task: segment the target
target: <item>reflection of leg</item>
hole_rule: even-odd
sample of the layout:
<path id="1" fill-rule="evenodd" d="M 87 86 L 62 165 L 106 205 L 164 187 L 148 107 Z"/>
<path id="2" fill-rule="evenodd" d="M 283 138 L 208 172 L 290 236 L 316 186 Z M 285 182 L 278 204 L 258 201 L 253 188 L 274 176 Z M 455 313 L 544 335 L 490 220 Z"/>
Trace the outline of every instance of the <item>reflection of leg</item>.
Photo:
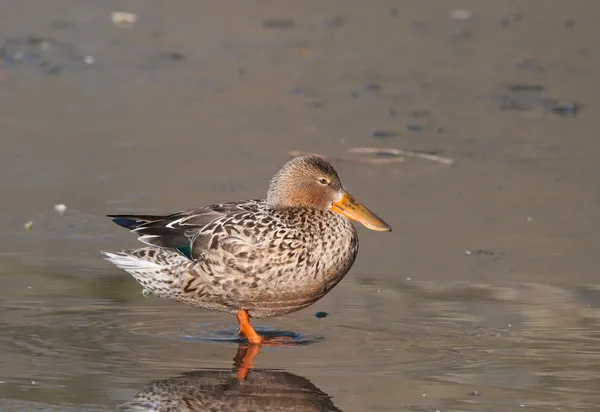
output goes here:
<path id="1" fill-rule="evenodd" d="M 253 363 L 255 358 L 258 354 L 260 350 L 260 346 L 254 345 L 248 345 L 247 347 L 240 345 L 234 359 L 234 364 L 236 368 L 237 376 L 238 381 L 244 381 L 246 378 L 250 368 L 252 368 Z"/>
<path id="2" fill-rule="evenodd" d="M 251 325 L 249 321 L 249 316 L 247 311 L 240 308 L 237 313 L 237 319 L 240 327 L 240 331 L 248 340 L 252 344 L 257 345 L 261 345 L 262 339 L 257 333 Z"/>
<path id="3" fill-rule="evenodd" d="M 261 345 L 271 347 L 282 347 L 293 346 L 297 345 L 297 343 L 292 336 L 275 336 L 273 337 L 265 337 Z"/>

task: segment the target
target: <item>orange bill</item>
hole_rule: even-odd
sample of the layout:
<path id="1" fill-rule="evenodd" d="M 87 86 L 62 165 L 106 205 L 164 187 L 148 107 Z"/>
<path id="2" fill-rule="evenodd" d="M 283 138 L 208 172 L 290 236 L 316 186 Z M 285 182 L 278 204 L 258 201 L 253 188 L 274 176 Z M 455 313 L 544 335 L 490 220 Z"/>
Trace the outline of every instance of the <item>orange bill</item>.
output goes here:
<path id="1" fill-rule="evenodd" d="M 393 229 L 389 225 L 368 209 L 352 196 L 348 193 L 344 191 L 341 201 L 333 202 L 331 206 L 331 210 L 342 215 L 351 220 L 359 222 L 369 229 L 377 231 L 390 231 Z"/>

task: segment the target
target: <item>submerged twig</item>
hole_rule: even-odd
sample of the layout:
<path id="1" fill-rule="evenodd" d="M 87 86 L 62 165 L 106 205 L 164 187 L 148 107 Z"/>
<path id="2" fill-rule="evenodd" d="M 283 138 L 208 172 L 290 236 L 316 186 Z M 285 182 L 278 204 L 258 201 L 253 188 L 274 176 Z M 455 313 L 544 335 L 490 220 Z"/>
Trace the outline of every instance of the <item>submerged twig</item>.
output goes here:
<path id="1" fill-rule="evenodd" d="M 387 154 L 396 156 L 400 157 L 404 156 L 409 157 L 414 157 L 437 162 L 450 165 L 454 163 L 453 159 L 448 158 L 436 155 L 404 150 L 399 149 L 387 148 L 356 147 L 347 149 L 347 153 L 376 153 Z"/>
<path id="2" fill-rule="evenodd" d="M 350 161 L 355 162 L 380 165 L 380 164 L 386 164 L 403 162 L 406 157 L 414 157 L 432 161 L 448 165 L 452 165 L 455 161 L 452 159 L 432 154 L 389 148 L 357 147 L 346 149 L 346 153 L 353 154 L 375 154 L 384 155 L 385 157 L 374 158 L 354 157 L 346 157 L 328 158 L 322 154 L 299 151 L 289 151 L 288 154 L 290 157 L 294 157 L 302 155 L 313 155 L 328 160 Z"/>

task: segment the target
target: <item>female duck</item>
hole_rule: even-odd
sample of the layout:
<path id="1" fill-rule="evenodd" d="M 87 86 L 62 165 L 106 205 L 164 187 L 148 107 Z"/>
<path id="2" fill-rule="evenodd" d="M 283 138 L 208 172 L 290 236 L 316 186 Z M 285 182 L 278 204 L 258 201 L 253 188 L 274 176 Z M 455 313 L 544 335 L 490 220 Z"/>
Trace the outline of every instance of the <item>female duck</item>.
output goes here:
<path id="1" fill-rule="evenodd" d="M 249 317 L 260 318 L 283 315 L 309 306 L 327 294 L 345 275 L 353 265 L 358 249 L 358 237 L 355 229 L 348 219 L 358 221 L 371 230 L 390 231 L 392 228 L 345 191 L 335 170 L 328 162 L 318 156 L 306 155 L 289 160 L 272 178 L 266 200 L 251 200 L 213 205 L 162 216 L 128 215 L 110 215 L 114 222 L 140 235 L 139 240 L 150 247 L 116 253 L 104 252 L 108 260 L 128 272 L 141 284 L 156 295 L 204 309 L 236 313 L 241 332 L 252 344 L 260 344 L 262 340 L 250 324 Z"/>

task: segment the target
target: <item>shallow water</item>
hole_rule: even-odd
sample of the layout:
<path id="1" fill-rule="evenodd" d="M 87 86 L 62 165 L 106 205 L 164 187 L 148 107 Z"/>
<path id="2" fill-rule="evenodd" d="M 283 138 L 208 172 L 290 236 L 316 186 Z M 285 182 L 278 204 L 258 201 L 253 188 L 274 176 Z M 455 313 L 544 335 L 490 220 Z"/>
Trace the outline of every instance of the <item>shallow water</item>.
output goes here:
<path id="1" fill-rule="evenodd" d="M 427 411 L 594 410 L 600 401 L 600 328 L 597 245 L 600 241 L 600 171 L 596 108 L 600 63 L 596 1 L 426 2 L 253 2 L 234 8 L 224 3 L 134 1 L 127 4 L 139 17 L 133 28 L 114 28 L 109 15 L 125 6 L 119 1 L 15 1 L 0 15 L 0 81 L 2 124 L 0 159 L 0 313 L 0 410 L 81 411 L 133 410 L 134 400 L 159 387 L 177 403 L 186 394 L 205 405 L 255 405 L 260 410 Z M 135 238 L 102 216 L 120 212 L 167 212 L 207 203 L 263 196 L 268 179 L 293 150 L 316 152 L 331 157 L 347 189 L 395 228 L 389 235 L 360 229 L 361 249 L 356 265 L 344 281 L 319 303 L 296 314 L 255 323 L 264 330 L 287 334 L 304 344 L 260 350 L 244 384 L 237 383 L 235 319 L 228 315 L 204 312 L 141 295 L 141 289 L 129 276 L 102 260 L 98 250 L 119 250 L 135 245 Z M 398 163 L 372 164 L 351 161 L 347 148 L 372 146 L 433 153 L 455 160 L 452 166 L 414 157 Z M 457 8 L 473 12 L 469 19 L 451 18 Z M 62 202 L 68 207 L 61 217 L 52 207 Z M 318 320 L 318 310 L 330 315 Z"/>

